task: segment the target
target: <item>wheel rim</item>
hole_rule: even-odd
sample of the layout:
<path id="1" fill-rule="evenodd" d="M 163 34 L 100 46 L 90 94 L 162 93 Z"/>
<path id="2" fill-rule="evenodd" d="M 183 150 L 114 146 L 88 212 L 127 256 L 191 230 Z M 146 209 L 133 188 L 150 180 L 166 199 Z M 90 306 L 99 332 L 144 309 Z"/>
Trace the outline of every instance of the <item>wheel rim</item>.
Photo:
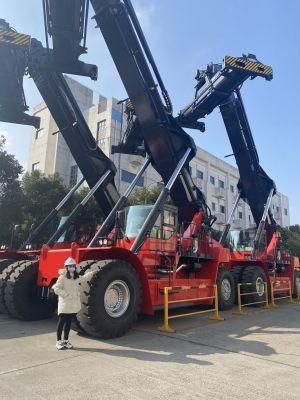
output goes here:
<path id="1" fill-rule="evenodd" d="M 262 277 L 258 277 L 256 280 L 256 290 L 259 296 L 263 296 L 265 291 L 265 283 Z"/>
<path id="2" fill-rule="evenodd" d="M 130 301 L 130 291 L 128 285 L 124 281 L 120 280 L 116 280 L 111 282 L 107 288 L 104 295 L 104 306 L 107 313 L 110 317 L 115 318 L 121 317 L 125 313 L 128 308 Z"/>
<path id="3" fill-rule="evenodd" d="M 224 300 L 227 301 L 230 299 L 232 290 L 231 286 L 231 282 L 226 278 L 225 277 L 222 281 L 221 286 L 221 293 Z"/>

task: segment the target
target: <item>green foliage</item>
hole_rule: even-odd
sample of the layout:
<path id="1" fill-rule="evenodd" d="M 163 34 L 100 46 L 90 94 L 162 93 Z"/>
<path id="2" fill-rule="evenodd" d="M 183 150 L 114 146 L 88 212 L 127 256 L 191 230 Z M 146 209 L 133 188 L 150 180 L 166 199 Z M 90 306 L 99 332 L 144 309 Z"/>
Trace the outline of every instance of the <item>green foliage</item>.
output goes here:
<path id="1" fill-rule="evenodd" d="M 10 245 L 12 232 L 15 225 L 21 225 L 21 232 L 15 235 L 14 246 L 16 249 L 28 236 L 30 229 L 37 227 L 44 219 L 48 215 L 52 209 L 56 207 L 69 190 L 63 184 L 61 179 L 58 174 L 51 176 L 47 176 L 39 171 L 35 171 L 30 174 L 26 172 L 20 181 L 20 177 L 23 171 L 21 166 L 13 155 L 7 153 L 5 149 L 5 139 L 0 136 L 0 244 Z M 84 198 L 88 191 L 88 188 L 83 188 L 80 192 L 76 192 L 55 218 L 42 230 L 35 244 L 38 246 L 46 242 L 55 231 L 62 216 L 67 216 L 75 206 Z M 100 209 L 94 198 L 91 198 L 83 210 L 75 220 L 77 229 L 94 232 L 97 223 L 100 223 L 103 219 Z"/>
<path id="2" fill-rule="evenodd" d="M 46 176 L 39 171 L 35 171 L 31 174 L 27 173 L 23 176 L 22 183 L 22 187 L 24 195 L 24 201 L 22 209 L 22 229 L 24 233 L 22 239 L 26 239 L 31 227 L 34 226 L 36 227 L 62 199 L 66 195 L 67 191 L 57 173 L 52 176 Z M 41 233 L 38 240 L 39 244 L 45 243 L 50 236 L 54 231 L 58 224 L 61 214 L 59 214 Z M 63 214 L 69 213 L 65 211 Z"/>
<path id="3" fill-rule="evenodd" d="M 22 172 L 22 167 L 12 154 L 9 154 L 5 149 L 5 138 L 0 135 L 0 222 L 0 244 L 3 243 L 9 244 L 12 230 L 15 225 L 20 224 L 21 220 L 21 211 L 23 200 L 23 195 L 19 178 Z"/>
<path id="4" fill-rule="evenodd" d="M 149 188 L 141 187 L 143 188 L 136 188 L 130 196 L 128 200 L 127 205 L 133 205 L 150 204 L 154 204 L 162 190 L 162 187 L 158 186 L 153 186 Z M 170 197 L 167 202 L 168 204 L 172 204 Z"/>
<path id="5" fill-rule="evenodd" d="M 293 225 L 288 228 L 280 228 L 280 231 L 283 244 L 291 253 L 292 255 L 300 257 L 300 226 L 298 225 Z"/>

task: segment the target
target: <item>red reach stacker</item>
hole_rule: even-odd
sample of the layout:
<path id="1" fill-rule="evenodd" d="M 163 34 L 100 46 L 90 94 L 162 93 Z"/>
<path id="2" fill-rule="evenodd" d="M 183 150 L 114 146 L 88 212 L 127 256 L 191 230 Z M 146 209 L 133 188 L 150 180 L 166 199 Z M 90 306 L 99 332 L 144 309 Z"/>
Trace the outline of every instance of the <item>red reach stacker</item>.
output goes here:
<path id="1" fill-rule="evenodd" d="M 236 109 L 234 119 L 226 107 L 230 103 L 240 106 L 239 87 L 246 79 L 258 76 L 272 78 L 272 69 L 259 62 L 252 56 L 225 59 L 218 71 L 209 70 L 205 77 L 199 70 L 196 100 L 175 119 L 172 114 L 172 105 L 132 6 L 130 0 L 91 0 L 97 24 L 101 31 L 130 99 L 128 127 L 123 141 L 114 150 L 129 154 L 146 153 L 145 163 L 124 195 L 110 203 L 111 207 L 101 227 L 86 247 L 74 242 L 67 248 L 58 246 L 57 240 L 67 224 L 57 231 L 40 252 L 40 258 L 17 268 L 9 275 L 3 297 L 9 314 L 22 319 L 46 318 L 51 312 L 51 289 L 66 258 L 71 256 L 87 270 L 95 272 L 81 287 L 82 308 L 77 316 L 76 329 L 101 338 L 117 337 L 128 331 L 139 313 L 152 314 L 164 305 L 164 287 L 192 286 L 188 291 L 172 290 L 169 300 L 183 300 L 187 303 L 194 303 L 193 299 L 201 297 L 213 297 L 213 286 L 217 283 L 220 310 L 230 309 L 234 304 L 236 283 L 247 280 L 257 287 L 258 296 L 262 296 L 262 283 L 283 277 L 294 282 L 295 270 L 299 265 L 297 259 L 278 251 L 280 241 L 269 208 L 276 187 L 263 171 L 254 152 L 255 147 L 250 148 L 250 130 L 236 129 L 235 123 L 245 124 L 241 111 Z M 226 245 L 230 220 L 219 242 L 212 238 L 212 225 L 216 219 L 212 214 L 200 189 L 194 183 L 189 172 L 189 163 L 196 153 L 196 145 L 182 127 L 204 129 L 204 123 L 198 120 L 211 112 L 216 106 L 220 106 L 240 172 L 239 197 L 249 203 L 258 227 L 253 250 L 231 251 Z M 44 0 L 46 30 L 52 38 L 53 46 L 46 54 L 51 54 L 62 64 L 79 56 L 71 44 L 74 39 L 74 22 L 79 15 L 85 21 L 89 1 L 74 0 L 71 7 L 67 0 Z M 127 198 L 150 163 L 160 175 L 165 183 L 155 205 L 125 207 Z M 53 115 L 56 98 L 49 100 L 48 78 L 32 65 L 30 72 Z M 201 102 L 208 107 L 200 115 L 196 105 Z M 266 232 L 266 246 L 263 250 L 263 232 Z M 89 159 L 89 155 L 82 154 L 82 163 Z M 200 303 L 209 306 L 213 300 L 209 299 Z M 257 209 L 253 208 L 252 197 L 257 201 Z M 170 195 L 173 205 L 165 204 Z M 242 168 L 239 159 L 241 154 L 244 163 Z M 257 167 L 253 174 L 247 172 Z M 40 60 L 37 50 L 36 63 Z M 231 122 L 235 127 L 228 129 Z"/>

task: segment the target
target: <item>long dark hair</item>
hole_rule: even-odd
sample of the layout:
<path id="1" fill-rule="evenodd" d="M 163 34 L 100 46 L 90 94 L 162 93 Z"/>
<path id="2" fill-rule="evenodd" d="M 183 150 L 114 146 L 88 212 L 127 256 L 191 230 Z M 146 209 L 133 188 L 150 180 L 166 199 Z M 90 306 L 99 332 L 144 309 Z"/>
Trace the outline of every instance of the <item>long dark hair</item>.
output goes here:
<path id="1" fill-rule="evenodd" d="M 76 272 L 76 268 L 73 274 L 73 276 L 71 275 L 67 267 L 67 271 L 66 275 L 67 279 L 74 279 L 74 280 L 79 278 L 79 275 L 77 271 Z"/>

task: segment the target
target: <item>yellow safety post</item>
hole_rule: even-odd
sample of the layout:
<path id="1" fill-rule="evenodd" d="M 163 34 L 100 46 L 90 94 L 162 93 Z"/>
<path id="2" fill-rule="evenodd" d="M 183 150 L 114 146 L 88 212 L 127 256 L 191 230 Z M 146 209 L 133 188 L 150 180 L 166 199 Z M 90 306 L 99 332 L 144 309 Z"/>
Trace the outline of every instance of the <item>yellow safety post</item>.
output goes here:
<path id="1" fill-rule="evenodd" d="M 214 320 L 220 321 L 224 321 L 224 318 L 220 317 L 219 313 L 218 296 L 218 292 L 217 285 L 213 285 L 214 287 L 214 309 L 210 311 L 214 311 L 214 316 L 209 317 L 209 319 Z"/>
<path id="2" fill-rule="evenodd" d="M 292 298 L 292 291 L 291 284 L 290 280 L 286 281 L 277 281 L 283 283 L 288 283 L 288 289 L 289 295 L 287 296 L 276 297 L 276 300 L 287 299 L 291 300 L 290 301 L 290 303 L 294 303 L 293 299 Z M 274 284 L 276 284 L 276 281 L 271 283 L 271 306 L 273 307 L 277 307 L 276 303 L 275 305 L 274 287 Z M 278 292 L 283 291 L 287 291 L 286 287 L 282 289 L 275 289 Z"/>
<path id="3" fill-rule="evenodd" d="M 169 333 L 173 333 L 176 331 L 170 327 L 169 324 L 169 302 L 168 297 L 169 287 L 164 287 L 164 322 L 163 326 L 158 328 L 161 331 Z"/>
<path id="4" fill-rule="evenodd" d="M 277 307 L 276 303 L 275 305 L 274 292 L 274 283 L 276 282 L 271 282 L 271 306 L 273 307 Z"/>
<path id="5" fill-rule="evenodd" d="M 235 314 L 242 315 L 248 315 L 248 313 L 242 310 L 242 306 L 241 293 L 241 285 L 243 284 L 239 283 L 237 284 L 238 298 L 238 312 L 235 312 Z"/>
<path id="6" fill-rule="evenodd" d="M 289 287 L 290 301 L 291 304 L 295 303 L 294 302 L 292 296 L 292 289 L 290 280 L 288 281 Z"/>
<path id="7" fill-rule="evenodd" d="M 169 320 L 178 318 L 186 316 L 191 316 L 193 315 L 214 312 L 214 316 L 210 319 L 221 321 L 225 318 L 220 317 L 219 313 L 218 302 L 218 296 L 217 285 L 207 286 L 200 285 L 198 286 L 188 286 L 176 287 L 176 290 L 182 290 L 197 289 L 213 287 L 214 289 L 214 296 L 205 297 L 197 298 L 190 298 L 186 299 L 169 301 L 169 290 L 174 289 L 171 287 L 164 287 L 164 325 L 158 328 L 161 331 L 174 334 L 175 330 L 169 326 Z M 199 301 L 203 300 L 207 300 L 210 299 L 214 299 L 214 309 L 203 310 L 194 312 L 173 315 L 169 316 L 169 304 L 175 304 L 182 303 Z"/>
<path id="8" fill-rule="evenodd" d="M 241 293 L 241 287 L 242 285 L 246 285 L 250 286 L 254 284 L 250 283 L 239 283 L 237 284 L 238 298 L 238 311 L 233 313 L 239 315 L 248 315 L 248 313 L 242 310 L 242 307 L 258 304 L 265 304 L 265 308 L 269 308 L 268 293 L 267 283 L 264 283 L 265 291 L 265 296 L 264 300 L 256 302 L 246 303 L 242 303 L 242 296 L 245 296 L 253 294 L 258 294 L 258 291 L 252 292 Z"/>

